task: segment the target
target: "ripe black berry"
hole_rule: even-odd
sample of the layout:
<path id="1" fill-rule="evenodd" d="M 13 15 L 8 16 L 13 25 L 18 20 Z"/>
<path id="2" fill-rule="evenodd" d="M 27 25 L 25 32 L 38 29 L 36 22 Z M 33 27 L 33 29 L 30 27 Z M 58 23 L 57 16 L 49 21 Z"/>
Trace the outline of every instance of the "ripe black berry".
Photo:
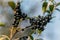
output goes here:
<path id="1" fill-rule="evenodd" d="M 24 31 L 24 29 L 21 30 Z"/>

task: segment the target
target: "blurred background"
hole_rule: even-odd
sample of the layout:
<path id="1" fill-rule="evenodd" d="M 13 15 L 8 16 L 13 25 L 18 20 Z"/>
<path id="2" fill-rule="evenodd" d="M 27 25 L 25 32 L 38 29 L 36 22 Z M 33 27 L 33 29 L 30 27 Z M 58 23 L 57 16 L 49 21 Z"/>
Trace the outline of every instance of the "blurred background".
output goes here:
<path id="1" fill-rule="evenodd" d="M 47 24 L 45 29 L 42 33 L 41 35 L 33 34 L 34 39 L 35 38 L 39 38 L 40 37 L 44 40 L 60 40 L 60 12 L 55 10 L 56 11 L 54 11 L 52 16 L 54 16 L 56 17 L 52 19 L 50 23 Z M 15 3 L 19 0 L 0 0 L 0 24 L 2 22 L 3 23 L 7 26 L 4 27 L 0 27 L 0 35 L 5 34 L 7 34 L 8 36 L 9 30 L 8 29 L 11 25 L 13 22 L 14 21 L 12 21 L 14 17 L 13 18 L 13 14 L 14 14 L 12 9 L 11 8 L 8 4 L 8 1 L 14 1 Z M 23 2 L 21 4 L 21 8 L 22 12 L 28 14 L 29 17 L 32 17 L 40 15 L 42 16 L 43 14 L 42 13 L 42 9 L 41 11 L 42 7 L 42 3 L 44 2 L 40 2 L 43 0 L 23 0 Z M 21 27 L 29 26 L 28 25 L 28 21 L 27 24 L 25 20 L 24 23 L 22 21 L 22 26 L 20 23 Z M 56 2 L 60 2 L 60 0 L 55 0 Z M 57 7 L 60 9 L 60 6 Z M 8 30 L 8 31 L 7 32 L 7 30 Z"/>

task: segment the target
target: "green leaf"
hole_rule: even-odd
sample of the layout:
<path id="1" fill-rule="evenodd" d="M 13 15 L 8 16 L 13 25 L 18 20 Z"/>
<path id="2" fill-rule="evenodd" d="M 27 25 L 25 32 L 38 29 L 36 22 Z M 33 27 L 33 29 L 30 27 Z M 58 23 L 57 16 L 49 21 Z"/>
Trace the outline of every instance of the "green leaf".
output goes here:
<path id="1" fill-rule="evenodd" d="M 50 13 L 50 11 L 48 10 L 45 12 Z"/>
<path id="2" fill-rule="evenodd" d="M 42 30 L 38 30 L 40 29 L 37 30 L 38 34 L 41 34 Z"/>
<path id="3" fill-rule="evenodd" d="M 54 8 L 54 5 L 49 5 L 49 11 L 52 12 L 53 12 Z"/>
<path id="4" fill-rule="evenodd" d="M 52 2 L 55 0 L 48 0 Z"/>
<path id="5" fill-rule="evenodd" d="M 56 7 L 60 5 L 60 2 L 56 4 Z"/>
<path id="6" fill-rule="evenodd" d="M 0 21 L 0 26 L 5 26 L 5 24 L 1 22 Z"/>
<path id="7" fill-rule="evenodd" d="M 11 8 L 14 9 L 15 7 L 15 3 L 13 1 L 9 1 L 8 3 Z"/>
<path id="8" fill-rule="evenodd" d="M 54 9 L 60 12 L 60 9 L 56 8 Z"/>
<path id="9" fill-rule="evenodd" d="M 44 2 L 42 5 L 42 9 L 43 13 L 45 13 L 48 5 L 48 2 Z"/>
<path id="10" fill-rule="evenodd" d="M 29 38 L 30 36 L 31 40 L 34 40 L 33 36 L 30 35 Z"/>

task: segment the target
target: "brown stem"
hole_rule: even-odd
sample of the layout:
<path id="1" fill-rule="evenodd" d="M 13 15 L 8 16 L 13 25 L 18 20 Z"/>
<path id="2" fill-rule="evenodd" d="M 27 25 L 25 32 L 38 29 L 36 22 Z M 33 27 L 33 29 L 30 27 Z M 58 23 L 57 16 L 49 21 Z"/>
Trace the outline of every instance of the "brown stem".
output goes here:
<path id="1" fill-rule="evenodd" d="M 16 33 L 16 29 L 17 28 L 13 27 L 10 29 L 10 40 L 12 40 L 13 35 Z"/>

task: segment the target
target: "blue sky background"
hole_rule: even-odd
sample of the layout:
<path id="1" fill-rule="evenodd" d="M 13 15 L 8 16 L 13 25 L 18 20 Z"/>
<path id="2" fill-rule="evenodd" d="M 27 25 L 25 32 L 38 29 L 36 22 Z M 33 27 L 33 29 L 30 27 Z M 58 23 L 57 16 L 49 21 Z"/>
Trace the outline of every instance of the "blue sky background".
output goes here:
<path id="1" fill-rule="evenodd" d="M 41 37 L 45 40 L 60 40 L 60 12 L 55 10 L 56 11 L 54 11 L 52 16 L 57 16 L 51 20 L 53 22 L 48 23 L 46 26 L 45 30 L 42 32 Z M 22 13 L 23 12 L 28 14 L 28 16 L 32 17 L 40 15 L 42 15 L 42 9 L 41 11 L 42 4 L 41 0 L 23 0 L 23 1 L 21 4 Z M 55 0 L 56 2 L 60 2 L 60 0 Z M 0 14 L 1 12 L 1 5 L 0 7 Z M 13 0 L 16 2 L 18 0 Z M 58 7 L 59 8 L 60 10 L 60 7 Z M 1 21 L 1 16 L 0 19 Z M 8 0 L 6 0 L 6 1 L 7 1 Z"/>

